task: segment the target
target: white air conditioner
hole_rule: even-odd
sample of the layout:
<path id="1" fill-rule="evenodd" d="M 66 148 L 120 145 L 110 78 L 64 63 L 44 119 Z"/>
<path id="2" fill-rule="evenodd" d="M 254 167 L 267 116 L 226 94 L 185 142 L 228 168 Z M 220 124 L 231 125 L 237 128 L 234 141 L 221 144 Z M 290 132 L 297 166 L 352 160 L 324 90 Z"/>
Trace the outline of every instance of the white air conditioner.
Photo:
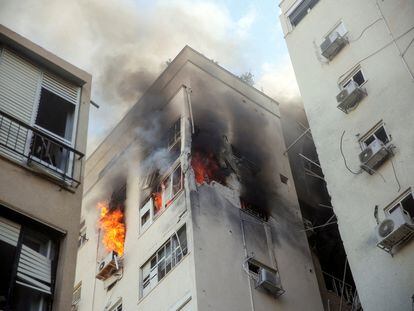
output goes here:
<path id="1" fill-rule="evenodd" d="M 377 245 L 379 248 L 383 249 L 388 252 L 392 251 L 393 247 L 401 244 L 409 240 L 414 234 L 414 224 L 412 219 L 408 213 L 399 205 L 388 215 L 387 215 L 386 219 L 379 224 L 375 229 L 376 234 L 378 242 Z"/>
<path id="2" fill-rule="evenodd" d="M 285 292 L 282 287 L 278 273 L 270 270 L 263 267 L 260 267 L 260 269 L 257 282 L 256 284 L 256 288 L 261 288 L 272 294 L 273 296 L 278 297 L 284 293 Z"/>
<path id="3" fill-rule="evenodd" d="M 118 256 L 116 252 L 112 251 L 106 255 L 98 264 L 96 278 L 100 280 L 105 280 L 107 279 L 120 269 L 122 263 L 119 256 Z"/>
<path id="4" fill-rule="evenodd" d="M 339 33 L 335 31 L 327 37 L 325 39 L 320 46 L 321 50 L 321 54 L 326 58 L 330 60 L 332 60 L 347 43 L 348 41 L 345 37 L 340 35 Z"/>
<path id="5" fill-rule="evenodd" d="M 366 96 L 366 91 L 358 85 L 355 81 L 351 80 L 346 86 L 336 97 L 337 102 L 339 103 L 337 107 L 338 108 L 344 112 L 347 113 L 352 110 L 356 108 L 358 103 L 362 100 L 362 98 Z"/>
<path id="6" fill-rule="evenodd" d="M 361 163 L 361 168 L 367 172 L 372 175 L 375 171 L 392 153 L 391 148 L 384 145 L 383 141 L 376 139 L 371 143 L 359 154 L 359 158 Z"/>

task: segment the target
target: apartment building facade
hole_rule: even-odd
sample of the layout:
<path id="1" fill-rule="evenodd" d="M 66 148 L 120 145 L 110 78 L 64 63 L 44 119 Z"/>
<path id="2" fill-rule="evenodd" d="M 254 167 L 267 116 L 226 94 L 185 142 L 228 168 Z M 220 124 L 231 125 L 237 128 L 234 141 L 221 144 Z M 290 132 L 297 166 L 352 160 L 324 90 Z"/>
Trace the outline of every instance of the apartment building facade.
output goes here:
<path id="1" fill-rule="evenodd" d="M 0 310 L 70 310 L 72 296 L 81 209 L 83 165 L 86 142 L 91 82 L 91 76 L 0 24 L 0 242 Z"/>
<path id="2" fill-rule="evenodd" d="M 189 47 L 185 47 L 136 104 L 90 157 L 87 162 L 85 189 L 82 213 L 82 229 L 75 286 L 73 310 L 305 310 L 323 310 L 314 267 L 303 226 L 288 159 L 283 153 L 285 149 L 277 103 Z M 113 241 L 111 237 L 123 243 L 121 247 Z"/>
<path id="3" fill-rule="evenodd" d="M 280 4 L 281 13 L 280 20 L 325 178 L 350 266 L 363 308 L 367 310 L 412 310 L 414 289 L 414 272 L 411 267 L 414 260 L 413 228 L 414 204 L 412 189 L 414 168 L 413 133 L 410 127 L 414 114 L 412 106 L 414 75 L 414 2 L 406 0 L 384 1 L 282 0 Z"/>

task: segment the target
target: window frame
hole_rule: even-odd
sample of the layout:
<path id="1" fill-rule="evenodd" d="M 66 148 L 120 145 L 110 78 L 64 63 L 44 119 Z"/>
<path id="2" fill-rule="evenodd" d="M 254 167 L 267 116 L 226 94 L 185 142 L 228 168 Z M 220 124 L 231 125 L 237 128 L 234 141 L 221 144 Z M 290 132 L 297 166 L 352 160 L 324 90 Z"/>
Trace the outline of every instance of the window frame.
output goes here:
<path id="1" fill-rule="evenodd" d="M 186 256 L 189 252 L 188 247 L 188 242 L 187 225 L 185 223 L 177 229 L 150 257 L 140 267 L 139 296 L 141 300 L 147 296 L 165 277 L 171 273 L 174 269 Z M 180 231 L 185 233 L 183 242 L 182 240 L 181 242 L 179 233 Z M 160 266 L 163 267 L 164 272 L 160 278 Z M 169 260 L 170 267 L 168 271 L 167 270 L 168 265 L 167 260 Z M 148 291 L 144 292 L 148 285 L 149 287 Z M 181 246 L 185 240 L 185 247 Z M 151 280 L 156 279 L 153 285 Z M 169 245 L 169 251 L 168 253 L 167 245 Z M 173 243 L 176 246 L 173 248 Z"/>
<path id="2" fill-rule="evenodd" d="M 403 201 L 410 195 L 414 198 L 414 193 L 411 187 L 407 189 L 400 195 L 390 203 L 386 206 L 385 206 L 383 210 L 386 215 L 389 215 L 398 207 L 402 208 L 405 211 L 412 217 L 410 218 L 414 220 L 414 215 L 412 215 L 407 211 L 404 209 L 401 203 Z"/>
<path id="3" fill-rule="evenodd" d="M 316 1 L 312 7 L 308 7 L 306 10 L 306 14 L 296 23 L 292 23 L 290 16 L 294 13 L 297 8 L 305 1 L 308 1 L 306 0 L 296 0 L 298 1 L 294 2 L 286 12 L 285 15 L 288 22 L 288 24 L 290 28 L 290 30 L 293 30 L 309 13 L 314 7 L 318 4 L 319 0 L 316 0 Z"/>
<path id="4" fill-rule="evenodd" d="M 385 144 L 383 145 L 388 145 L 392 140 L 391 136 L 388 132 L 384 122 L 382 120 L 379 122 L 362 136 L 358 140 L 362 151 L 366 149 L 369 145 L 369 143 L 366 143 L 367 140 L 373 137 L 378 140 L 383 141 L 374 134 L 379 131 L 382 127 L 383 128 L 388 140 L 387 142 L 382 142 Z"/>
<path id="5" fill-rule="evenodd" d="M 340 91 L 341 90 L 345 89 L 348 84 L 349 84 L 351 80 L 357 83 L 359 87 L 361 87 L 366 84 L 368 80 L 366 78 L 364 72 L 360 66 L 358 66 L 349 73 L 344 79 L 343 78 L 339 84 Z M 355 75 L 359 72 L 361 72 L 363 79 L 364 79 L 363 83 L 359 84 L 354 80 Z"/>

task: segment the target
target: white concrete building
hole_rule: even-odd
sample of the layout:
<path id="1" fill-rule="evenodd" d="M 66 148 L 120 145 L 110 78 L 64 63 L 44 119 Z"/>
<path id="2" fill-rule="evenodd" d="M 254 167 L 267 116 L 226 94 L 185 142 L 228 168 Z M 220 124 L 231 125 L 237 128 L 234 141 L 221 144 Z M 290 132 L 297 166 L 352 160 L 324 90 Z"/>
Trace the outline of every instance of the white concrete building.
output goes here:
<path id="1" fill-rule="evenodd" d="M 281 128 L 278 104 L 264 94 L 246 84 L 213 62 L 186 46 L 87 161 L 81 235 L 73 306 L 74 310 L 254 310 L 323 310 L 314 267 L 305 234 L 288 159 L 283 153 L 286 149 Z M 109 255 L 102 245 L 103 229 L 98 229 L 99 210 L 95 206 L 102 200 L 108 200 L 109 213 L 123 212 L 126 231 L 123 256 Z"/>
<path id="2" fill-rule="evenodd" d="M 345 1 L 323 0 L 284 0 L 280 2 L 281 14 L 280 19 L 308 118 L 338 222 L 339 228 L 362 305 L 365 310 L 412 310 L 412 297 L 414 293 L 414 243 L 412 239 L 414 208 L 412 189 L 414 178 L 414 150 L 413 145 L 414 133 L 411 127 L 414 115 L 413 101 L 414 95 L 414 2 L 410 0 L 349 0 Z"/>

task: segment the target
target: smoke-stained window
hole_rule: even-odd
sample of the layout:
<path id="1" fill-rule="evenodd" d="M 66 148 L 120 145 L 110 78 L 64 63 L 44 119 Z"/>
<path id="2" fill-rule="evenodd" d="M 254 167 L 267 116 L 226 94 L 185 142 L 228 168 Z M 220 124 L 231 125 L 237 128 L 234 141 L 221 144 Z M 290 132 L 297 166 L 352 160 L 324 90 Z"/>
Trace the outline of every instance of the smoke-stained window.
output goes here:
<path id="1" fill-rule="evenodd" d="M 183 225 L 180 229 L 171 236 L 153 255 L 141 268 L 142 281 L 141 290 L 141 298 L 146 296 L 172 269 L 175 265 L 176 266 L 187 253 L 187 246 L 186 225 Z"/>
<path id="2" fill-rule="evenodd" d="M 176 199 L 183 189 L 183 175 L 181 165 L 179 165 L 159 183 L 149 197 L 140 208 L 140 225 L 141 231 L 145 230 L 164 210 L 170 206 L 172 202 Z"/>

